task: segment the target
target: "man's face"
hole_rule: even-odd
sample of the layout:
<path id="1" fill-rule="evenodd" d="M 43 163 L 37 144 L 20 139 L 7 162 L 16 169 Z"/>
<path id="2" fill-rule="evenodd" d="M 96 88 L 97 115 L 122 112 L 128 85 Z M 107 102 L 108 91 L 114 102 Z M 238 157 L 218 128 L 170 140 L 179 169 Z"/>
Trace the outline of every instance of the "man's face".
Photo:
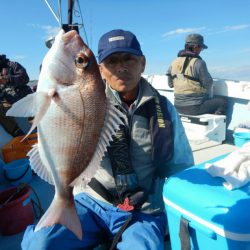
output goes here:
<path id="1" fill-rule="evenodd" d="M 145 56 L 138 56 L 128 53 L 114 53 L 107 57 L 99 66 L 102 77 L 111 87 L 113 89 L 121 93 L 128 93 L 137 89 L 138 84 L 141 76 L 145 68 Z"/>

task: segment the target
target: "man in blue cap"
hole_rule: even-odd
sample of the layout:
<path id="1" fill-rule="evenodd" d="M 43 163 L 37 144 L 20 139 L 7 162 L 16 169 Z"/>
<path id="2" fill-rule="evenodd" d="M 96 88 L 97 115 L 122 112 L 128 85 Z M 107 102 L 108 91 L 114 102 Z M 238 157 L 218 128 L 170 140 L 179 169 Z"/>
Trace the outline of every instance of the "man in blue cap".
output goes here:
<path id="1" fill-rule="evenodd" d="M 175 96 L 174 104 L 178 112 L 182 114 L 191 115 L 212 114 L 225 115 L 226 111 L 226 100 L 218 97 L 212 98 L 213 79 L 209 73 L 205 62 L 199 55 L 202 50 L 209 48 L 204 43 L 204 39 L 202 35 L 198 34 L 189 34 L 186 38 L 184 50 L 179 51 L 178 56 L 171 64 L 167 72 L 168 78 L 168 83 L 171 88 L 174 88 L 174 98 Z"/>
<path id="2" fill-rule="evenodd" d="M 100 166 L 95 175 L 86 187 L 74 190 L 76 208 L 82 224 L 83 232 L 83 239 L 79 240 L 72 232 L 60 225 L 56 225 L 34 232 L 34 226 L 27 227 L 22 243 L 22 249 L 62 249 L 91 249 L 105 242 L 110 244 L 110 249 L 118 249 L 157 250 L 164 249 L 164 239 L 167 223 L 162 194 L 165 178 L 193 164 L 193 156 L 178 114 L 172 104 L 164 97 L 159 94 L 141 75 L 144 70 L 146 62 L 139 43 L 135 35 L 128 31 L 117 29 L 104 34 L 100 39 L 98 49 L 99 68 L 106 87 L 106 95 L 113 104 L 126 115 L 125 125 L 121 126 L 102 161 Z"/>

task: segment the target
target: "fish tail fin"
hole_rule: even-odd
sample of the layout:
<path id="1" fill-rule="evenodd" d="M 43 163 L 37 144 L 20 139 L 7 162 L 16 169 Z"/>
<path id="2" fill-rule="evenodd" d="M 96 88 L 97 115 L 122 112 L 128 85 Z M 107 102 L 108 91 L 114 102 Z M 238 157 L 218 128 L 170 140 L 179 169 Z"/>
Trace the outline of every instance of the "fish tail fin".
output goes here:
<path id="1" fill-rule="evenodd" d="M 36 226 L 35 231 L 37 231 L 44 227 L 52 226 L 52 225 L 56 224 L 60 224 L 64 226 L 71 231 L 76 235 L 78 239 L 82 240 L 83 233 L 82 232 L 82 228 L 79 217 L 77 214 L 75 205 L 73 201 L 70 202 L 70 205 L 68 200 L 60 199 L 54 197 L 54 198 L 50 206 L 46 212 L 42 217 Z"/>

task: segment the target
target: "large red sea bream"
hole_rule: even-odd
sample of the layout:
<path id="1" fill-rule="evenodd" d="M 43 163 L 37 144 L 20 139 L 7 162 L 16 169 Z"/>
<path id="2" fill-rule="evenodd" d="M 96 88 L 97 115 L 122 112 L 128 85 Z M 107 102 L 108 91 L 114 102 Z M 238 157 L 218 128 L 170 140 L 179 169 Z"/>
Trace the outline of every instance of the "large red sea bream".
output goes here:
<path id="1" fill-rule="evenodd" d="M 70 31 L 65 33 L 62 29 L 57 36 L 53 45 L 44 58 L 36 92 L 27 96 L 12 106 L 7 115 L 26 117 L 31 116 L 35 116 L 31 132 L 37 125 L 38 138 L 38 142 L 29 153 L 30 163 L 34 171 L 42 178 L 55 186 L 55 196 L 50 206 L 38 223 L 35 230 L 55 224 L 61 224 L 65 226 L 74 233 L 80 239 L 82 239 L 82 230 L 79 218 L 76 212 L 73 196 L 73 185 L 85 185 L 94 174 L 98 166 L 109 142 L 121 122 L 121 113 L 109 104 L 105 95 L 105 86 L 101 78 L 95 57 L 89 48 L 85 45 L 83 41 L 76 31 Z"/>

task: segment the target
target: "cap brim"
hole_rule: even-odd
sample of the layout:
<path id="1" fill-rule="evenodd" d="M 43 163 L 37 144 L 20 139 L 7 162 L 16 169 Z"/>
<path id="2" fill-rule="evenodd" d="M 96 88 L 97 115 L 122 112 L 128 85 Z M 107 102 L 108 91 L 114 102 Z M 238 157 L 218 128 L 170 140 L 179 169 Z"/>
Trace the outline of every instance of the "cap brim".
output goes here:
<path id="1" fill-rule="evenodd" d="M 100 63 L 104 60 L 109 56 L 112 54 L 117 53 L 125 53 L 123 52 L 133 54 L 138 56 L 142 56 L 144 54 L 140 51 L 129 48 L 115 48 L 113 49 L 109 49 L 111 50 L 107 51 L 104 53 L 98 56 L 98 62 Z"/>
<path id="2" fill-rule="evenodd" d="M 207 49 L 209 47 L 207 45 L 203 44 L 202 47 L 203 49 Z"/>

